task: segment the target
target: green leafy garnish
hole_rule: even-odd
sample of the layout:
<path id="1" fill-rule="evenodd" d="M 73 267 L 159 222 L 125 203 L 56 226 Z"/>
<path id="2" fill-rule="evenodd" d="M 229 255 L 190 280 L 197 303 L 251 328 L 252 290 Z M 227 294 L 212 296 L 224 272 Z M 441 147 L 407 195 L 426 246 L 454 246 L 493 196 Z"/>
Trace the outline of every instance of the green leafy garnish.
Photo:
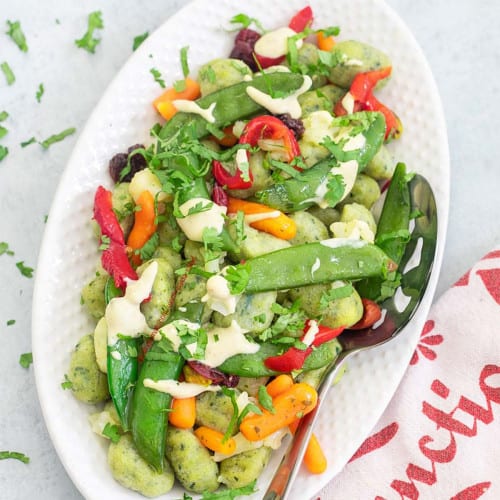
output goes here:
<path id="1" fill-rule="evenodd" d="M 86 50 L 91 53 L 95 53 L 95 47 L 99 44 L 101 40 L 93 37 L 95 30 L 105 28 L 102 19 L 102 14 L 100 11 L 96 11 L 89 14 L 88 19 L 88 27 L 86 32 L 81 39 L 75 40 L 75 44 L 80 48 Z"/>
<path id="2" fill-rule="evenodd" d="M 35 137 L 31 137 L 31 138 L 25 141 L 20 143 L 20 146 L 23 148 L 28 146 L 29 145 L 33 144 L 37 142 Z"/>
<path id="3" fill-rule="evenodd" d="M 277 317 L 271 326 L 263 331 L 259 336 L 260 341 L 265 341 L 271 339 L 275 342 L 284 342 L 282 336 L 280 341 L 276 338 L 285 333 L 289 336 L 298 337 L 302 335 L 304 329 L 306 318 L 305 312 L 302 311 L 297 300 L 288 308 L 276 303 L 272 304 L 271 310 Z"/>
<path id="4" fill-rule="evenodd" d="M 64 376 L 64 380 L 61 384 L 62 389 L 65 390 L 72 389 L 73 385 L 73 384 L 66 374 Z"/>
<path id="5" fill-rule="evenodd" d="M 63 140 L 67 137 L 75 133 L 76 132 L 76 128 L 68 128 L 57 134 L 52 135 L 46 139 L 40 142 L 41 146 L 45 149 L 47 149 L 53 144 L 57 142 L 59 142 Z"/>
<path id="6" fill-rule="evenodd" d="M 160 86 L 160 87 L 164 88 L 167 86 L 166 85 L 159 70 L 155 68 L 151 68 L 150 71 L 150 72 L 153 76 L 156 83 L 157 82 Z"/>
<path id="7" fill-rule="evenodd" d="M 16 266 L 20 271 L 23 276 L 30 278 L 34 277 L 33 276 L 34 269 L 25 265 L 24 262 L 25 261 L 21 261 L 16 263 Z"/>
<path id="8" fill-rule="evenodd" d="M 9 320 L 6 323 L 7 326 L 11 326 L 14 325 L 16 321 L 13 319 Z"/>
<path id="9" fill-rule="evenodd" d="M 32 353 L 30 351 L 29 353 L 25 353 L 21 354 L 19 360 L 19 364 L 24 368 L 29 368 L 33 361 Z"/>
<path id="10" fill-rule="evenodd" d="M 118 443 L 121 437 L 118 426 L 107 422 L 102 431 L 102 435 L 108 438 L 114 443 Z"/>
<path id="11" fill-rule="evenodd" d="M 225 277 L 228 282 L 228 284 L 231 294 L 236 295 L 243 293 L 247 284 L 249 280 L 249 272 L 248 267 L 244 264 L 240 264 L 237 266 L 230 266 L 226 268 L 226 272 Z"/>
<path id="12" fill-rule="evenodd" d="M 7 19 L 7 23 L 10 29 L 6 33 L 14 42 L 18 46 L 21 51 L 26 52 L 28 51 L 28 47 L 25 36 L 21 28 L 19 21 L 12 22 Z"/>
<path id="13" fill-rule="evenodd" d="M 223 246 L 223 242 L 221 237 L 216 228 L 212 227 L 204 227 L 202 234 L 202 240 L 204 247 L 204 253 L 205 261 L 207 262 L 211 261 L 220 257 L 222 252 Z"/>
<path id="14" fill-rule="evenodd" d="M 7 111 L 3 111 L 1 112 L 0 113 L 0 122 L 5 121 L 8 117 L 9 115 Z"/>
<path id="15" fill-rule="evenodd" d="M 187 53 L 188 55 L 189 46 L 185 46 L 180 49 L 180 58 L 181 66 L 184 77 L 185 79 L 189 74 L 190 70 L 189 69 L 188 60 Z"/>
<path id="16" fill-rule="evenodd" d="M 36 93 L 36 99 L 39 104 L 41 101 L 41 99 L 44 93 L 44 87 L 43 83 L 40 83 L 38 89 Z"/>
<path id="17" fill-rule="evenodd" d="M 328 205 L 330 207 L 335 207 L 342 198 L 345 192 L 345 188 L 344 177 L 341 175 L 334 175 L 330 174 L 327 183 L 327 191 L 324 196 L 324 200 Z"/>
<path id="18" fill-rule="evenodd" d="M 111 241 L 109 236 L 103 234 L 101 237 L 100 244 L 98 248 L 98 250 L 103 251 L 107 250 L 109 248 Z"/>
<path id="19" fill-rule="evenodd" d="M 234 390 L 223 386 L 221 389 L 224 395 L 228 396 L 230 398 L 233 410 L 233 413 L 224 435 L 222 441 L 223 442 L 227 441 L 234 433 L 238 425 L 239 410 L 236 393 Z"/>
<path id="20" fill-rule="evenodd" d="M 243 13 L 239 13 L 229 20 L 231 24 L 240 25 L 235 28 L 238 30 L 249 28 L 253 24 L 262 32 L 266 31 L 260 21 Z"/>
<path id="21" fill-rule="evenodd" d="M 15 76 L 12 70 L 7 62 L 6 61 L 1 64 L 0 63 L 0 68 L 4 74 L 6 81 L 8 85 L 12 85 L 15 81 Z"/>
<path id="22" fill-rule="evenodd" d="M 348 283 L 347 284 L 333 288 L 329 290 L 324 292 L 321 296 L 320 301 L 320 310 L 324 310 L 332 301 L 348 297 L 353 294 L 353 288 L 352 284 Z"/>
<path id="23" fill-rule="evenodd" d="M 135 51 L 144 41 L 149 35 L 149 32 L 146 31 L 146 32 L 142 34 L 135 37 L 134 36 L 132 50 Z"/>
<path id="24" fill-rule="evenodd" d="M 0 145 L 0 161 L 2 161 L 7 155 L 9 151 L 8 148 L 2 145 Z"/>
<path id="25" fill-rule="evenodd" d="M 243 487 L 238 488 L 226 489 L 220 490 L 212 493 L 208 492 L 204 492 L 202 496 L 202 500 L 233 500 L 240 496 L 247 496 L 252 494 L 256 492 L 255 486 L 256 484 L 256 479 L 253 482 Z"/>
<path id="26" fill-rule="evenodd" d="M 20 461 L 26 464 L 28 464 L 30 460 L 29 457 L 24 454 L 19 452 L 7 451 L 0 451 L 0 460 L 9 459 L 15 459 Z"/>
<path id="27" fill-rule="evenodd" d="M 4 137 L 8 133 L 8 129 L 0 125 L 0 139 Z"/>
<path id="28" fill-rule="evenodd" d="M 0 242 L 0 255 L 6 254 L 7 255 L 13 256 L 14 254 L 14 253 L 9 247 L 8 243 L 4 242 Z"/>
<path id="29" fill-rule="evenodd" d="M 277 411 L 275 409 L 273 406 L 272 398 L 267 391 L 266 387 L 263 385 L 261 385 L 258 390 L 258 399 L 259 403 L 262 407 L 268 411 L 273 414 Z"/>

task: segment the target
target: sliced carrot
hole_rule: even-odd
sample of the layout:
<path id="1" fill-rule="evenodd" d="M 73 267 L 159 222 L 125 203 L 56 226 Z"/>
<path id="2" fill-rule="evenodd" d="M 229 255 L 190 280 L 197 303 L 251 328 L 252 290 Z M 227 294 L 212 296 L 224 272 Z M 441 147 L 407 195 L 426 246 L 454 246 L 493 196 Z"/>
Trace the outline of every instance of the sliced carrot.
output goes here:
<path id="1" fill-rule="evenodd" d="M 241 211 L 246 215 L 251 216 L 253 215 L 258 217 L 258 220 L 250 221 L 249 225 L 254 228 L 273 235 L 279 238 L 286 240 L 292 239 L 296 234 L 296 224 L 292 219 L 281 212 L 265 205 L 232 197 L 228 197 L 228 214 L 235 213 Z M 261 217 L 260 214 L 266 214 L 270 214 L 268 218 Z"/>
<path id="2" fill-rule="evenodd" d="M 180 399 L 174 398 L 172 402 L 171 410 L 168 414 L 168 419 L 170 424 L 176 427 L 184 429 L 188 429 L 194 427 L 196 416 L 196 398 L 194 397 Z"/>
<path id="3" fill-rule="evenodd" d="M 319 31 L 317 34 L 317 44 L 319 49 L 325 51 L 331 51 L 333 48 L 335 44 L 335 40 L 333 36 L 325 36 L 323 32 Z"/>
<path id="4" fill-rule="evenodd" d="M 155 205 L 154 197 L 150 191 L 145 190 L 138 197 L 136 205 L 141 208 L 135 212 L 134 224 L 127 240 L 127 246 L 132 250 L 140 250 L 144 245 L 155 232 L 157 226 L 156 222 Z M 132 262 L 137 265 L 141 264 L 141 259 L 139 255 L 133 253 L 132 258 Z"/>
<path id="5" fill-rule="evenodd" d="M 279 375 L 266 385 L 266 389 L 269 395 L 273 398 L 289 389 L 294 383 L 293 379 L 290 375 L 286 374 Z"/>
<path id="6" fill-rule="evenodd" d="M 305 383 L 296 383 L 286 391 L 273 398 L 273 406 L 276 413 L 272 413 L 264 409 L 261 415 L 255 414 L 243 419 L 240 425 L 240 430 L 248 441 L 259 441 L 272 434 L 278 430 L 291 424 L 295 419 L 299 418 L 313 410 L 317 403 L 317 394 L 314 388 Z"/>
<path id="7" fill-rule="evenodd" d="M 153 101 L 153 105 L 163 118 L 170 119 L 177 111 L 172 102 L 177 99 L 194 100 L 198 98 L 201 95 L 199 83 L 189 77 L 184 79 L 185 84 L 184 89 L 179 91 L 172 87 L 167 90 Z"/>
<path id="8" fill-rule="evenodd" d="M 233 133 L 233 125 L 229 125 L 231 126 L 226 127 L 222 130 L 224 134 L 223 138 L 218 139 L 214 135 L 213 140 L 219 144 L 226 147 L 231 147 L 235 145 L 238 141 L 238 137 Z"/>
<path id="9" fill-rule="evenodd" d="M 194 433 L 205 447 L 215 452 L 228 455 L 234 452 L 236 448 L 236 441 L 232 438 L 224 439 L 224 434 L 212 428 L 204 426 L 199 426 L 194 432 Z"/>
<path id="10" fill-rule="evenodd" d="M 316 435 L 312 433 L 307 446 L 303 461 L 310 473 L 319 474 L 325 471 L 327 467 L 327 461 Z M 294 435 L 301 419 L 297 419 L 289 425 L 290 432 Z"/>

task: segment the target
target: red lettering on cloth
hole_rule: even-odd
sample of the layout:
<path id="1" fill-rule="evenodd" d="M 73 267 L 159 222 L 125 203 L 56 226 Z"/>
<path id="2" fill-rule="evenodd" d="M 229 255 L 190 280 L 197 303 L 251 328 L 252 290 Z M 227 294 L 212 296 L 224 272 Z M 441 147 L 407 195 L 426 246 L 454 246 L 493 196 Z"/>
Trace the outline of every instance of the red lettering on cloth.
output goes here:
<path id="1" fill-rule="evenodd" d="M 469 270 L 460 278 L 456 281 L 454 285 L 455 287 L 462 286 L 466 286 L 469 284 L 470 274 L 470 270 Z"/>
<path id="2" fill-rule="evenodd" d="M 482 260 L 498 258 L 500 258 L 500 250 L 493 250 L 484 256 Z"/>
<path id="3" fill-rule="evenodd" d="M 467 488 L 458 493 L 449 500 L 476 500 L 482 496 L 491 486 L 491 482 L 482 482 Z"/>
<path id="4" fill-rule="evenodd" d="M 369 453 L 386 445 L 389 441 L 393 439 L 397 432 L 399 427 L 396 421 L 383 428 L 381 431 L 380 431 L 367 438 L 362 444 L 351 458 L 349 462 L 353 461 Z"/>
<path id="5" fill-rule="evenodd" d="M 500 305 L 500 269 L 496 268 L 497 269 L 478 270 L 475 274 L 479 275 L 489 294 L 494 299 L 496 303 Z"/>
<path id="6" fill-rule="evenodd" d="M 441 344 L 443 341 L 443 336 L 439 334 L 429 335 L 433 330 L 436 323 L 432 320 L 427 320 L 423 328 L 419 342 L 416 348 L 410 361 L 410 365 L 415 365 L 419 360 L 419 352 L 426 358 L 431 361 L 435 360 L 437 356 L 436 352 L 428 346 L 433 346 Z"/>

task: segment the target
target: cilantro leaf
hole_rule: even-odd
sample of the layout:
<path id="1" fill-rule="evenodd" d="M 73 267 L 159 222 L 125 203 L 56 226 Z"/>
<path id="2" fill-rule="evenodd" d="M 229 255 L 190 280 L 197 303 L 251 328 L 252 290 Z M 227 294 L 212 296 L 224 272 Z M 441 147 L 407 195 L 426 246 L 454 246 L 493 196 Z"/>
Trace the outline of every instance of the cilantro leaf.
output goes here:
<path id="1" fill-rule="evenodd" d="M 13 251 L 9 249 L 9 247 L 8 243 L 4 242 L 0 242 L 0 255 L 3 255 L 4 253 L 11 256 L 15 254 L 14 253 Z"/>
<path id="2" fill-rule="evenodd" d="M 67 374 L 64 375 L 64 380 L 61 384 L 62 389 L 65 390 L 72 389 L 73 385 L 72 381 L 68 378 Z"/>
<path id="3" fill-rule="evenodd" d="M 340 286 L 329 289 L 331 290 L 326 291 L 321 295 L 320 302 L 320 310 L 324 310 L 328 307 L 329 303 L 338 299 L 349 297 L 353 292 L 353 288 L 352 284 L 348 283 L 347 284 Z"/>
<path id="4" fill-rule="evenodd" d="M 189 69 L 187 54 L 188 54 L 189 46 L 185 46 L 180 49 L 180 58 L 181 66 L 184 77 L 185 79 L 189 74 L 190 70 Z"/>
<path id="5" fill-rule="evenodd" d="M 30 351 L 29 353 L 25 353 L 21 354 L 19 360 L 19 364 L 24 368 L 29 368 L 29 367 L 33 361 L 32 353 Z"/>
<path id="6" fill-rule="evenodd" d="M 298 302 L 294 302 L 289 308 L 284 307 L 276 303 L 271 306 L 271 310 L 277 317 L 271 326 L 263 331 L 259 336 L 260 340 L 265 341 L 271 339 L 275 342 L 280 343 L 289 343 L 290 341 L 286 340 L 287 337 L 278 337 L 287 332 L 288 337 L 292 336 L 298 337 L 302 335 L 304 329 L 306 318 L 305 312 L 300 309 Z"/>
<path id="7" fill-rule="evenodd" d="M 344 179 L 342 175 L 334 175 L 330 174 L 327 183 L 327 192 L 324 196 L 324 201 L 327 202 L 329 207 L 335 207 L 342 198 L 344 194 L 345 190 L 345 186 Z"/>
<path id="8" fill-rule="evenodd" d="M 156 83 L 157 82 L 160 86 L 160 87 L 165 88 L 166 86 L 165 82 L 162 77 L 161 72 L 155 68 L 151 68 L 150 71 L 150 72 L 153 76 Z"/>
<path id="9" fill-rule="evenodd" d="M 28 146 L 29 145 L 37 142 L 35 137 L 31 137 L 31 138 L 25 141 L 20 143 L 20 146 L 23 148 Z"/>
<path id="10" fill-rule="evenodd" d="M 29 457 L 24 454 L 19 452 L 7 451 L 0 451 L 0 460 L 9 459 L 15 459 L 20 461 L 26 464 L 28 464 L 30 460 Z"/>
<path id="11" fill-rule="evenodd" d="M 118 443 L 121 437 L 118 426 L 107 422 L 102 431 L 102 435 L 108 438 L 114 443 Z"/>
<path id="12" fill-rule="evenodd" d="M 15 324 L 16 321 L 13 319 L 11 319 L 7 321 L 6 324 L 7 326 L 11 326 Z"/>
<path id="13" fill-rule="evenodd" d="M 12 22 L 7 19 L 7 24 L 9 25 L 9 29 L 6 33 L 14 42 L 18 46 L 21 51 L 26 52 L 28 51 L 28 47 L 25 36 L 21 28 L 19 21 Z"/>
<path id="14" fill-rule="evenodd" d="M 1 64 L 0 63 L 0 68 L 4 74 L 6 81 L 8 85 L 12 85 L 15 81 L 16 79 L 14 74 L 8 63 L 6 61 Z"/>
<path id="15" fill-rule="evenodd" d="M 142 34 L 135 37 L 134 36 L 132 50 L 135 51 L 144 41 L 149 35 L 149 32 L 146 31 L 146 32 Z"/>
<path id="16" fill-rule="evenodd" d="M 91 53 L 95 53 L 95 47 L 99 44 L 101 40 L 93 37 L 95 30 L 104 28 L 101 11 L 96 11 L 89 14 L 88 19 L 88 25 L 87 30 L 81 39 L 75 40 L 75 44 L 80 48 L 86 50 Z"/>
<path id="17" fill-rule="evenodd" d="M 266 31 L 260 21 L 243 13 L 240 13 L 232 17 L 230 20 L 230 24 L 241 25 L 236 27 L 237 30 L 245 29 L 250 27 L 253 23 L 262 33 Z"/>
<path id="18" fill-rule="evenodd" d="M 4 137 L 8 133 L 8 129 L 0 125 L 0 139 Z"/>
<path id="19" fill-rule="evenodd" d="M 5 111 L 0 112 L 0 122 L 5 121 L 8 117 L 9 116 L 8 112 L 4 110 Z"/>
<path id="20" fill-rule="evenodd" d="M 222 238 L 215 227 L 204 227 L 202 234 L 202 241 L 204 245 L 204 253 L 205 261 L 208 262 L 219 258 L 222 252 L 223 244 Z"/>
<path id="21" fill-rule="evenodd" d="M 47 149 L 53 144 L 57 142 L 59 142 L 63 140 L 68 136 L 72 135 L 76 132 L 76 128 L 68 128 L 59 133 L 52 135 L 46 139 L 40 142 L 41 146 L 45 149 Z"/>
<path id="22" fill-rule="evenodd" d="M 240 496 L 247 496 L 258 491 L 255 489 L 256 481 L 255 479 L 254 481 L 247 485 L 243 487 L 230 489 L 225 489 L 217 491 L 212 493 L 208 492 L 204 492 L 202 496 L 202 500 L 233 500 Z"/>
<path id="23" fill-rule="evenodd" d="M 41 99 L 44 93 L 44 87 L 43 83 L 40 83 L 38 89 L 36 93 L 36 99 L 39 104 L 41 101 Z"/>
<path id="24" fill-rule="evenodd" d="M 34 269 L 25 265 L 24 262 L 25 261 L 21 261 L 16 263 L 16 266 L 20 271 L 23 276 L 30 278 L 34 277 L 33 276 Z"/>
<path id="25" fill-rule="evenodd" d="M 273 414 L 277 412 L 273 406 L 273 403 L 272 398 L 267 391 L 266 387 L 263 385 L 261 385 L 258 390 L 258 400 L 260 405 L 271 413 Z"/>
<path id="26" fill-rule="evenodd" d="M 148 260 L 152 258 L 154 253 L 158 247 L 160 242 L 159 235 L 156 231 L 138 251 L 139 256 L 140 255 L 142 261 Z"/>
<path id="27" fill-rule="evenodd" d="M 225 278 L 228 282 L 228 284 L 231 294 L 236 295 L 243 293 L 247 284 L 249 280 L 249 272 L 248 267 L 244 264 L 240 264 L 236 266 L 229 266 L 226 270 Z"/>
<path id="28" fill-rule="evenodd" d="M 8 148 L 2 145 L 0 145 L 0 161 L 2 161 L 7 155 L 9 151 Z"/>

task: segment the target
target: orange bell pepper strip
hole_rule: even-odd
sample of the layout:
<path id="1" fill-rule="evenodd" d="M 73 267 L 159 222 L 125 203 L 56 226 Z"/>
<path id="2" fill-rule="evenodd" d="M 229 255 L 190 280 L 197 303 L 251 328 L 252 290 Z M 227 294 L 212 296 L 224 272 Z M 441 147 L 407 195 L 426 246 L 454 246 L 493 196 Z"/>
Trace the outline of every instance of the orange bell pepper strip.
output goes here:
<path id="1" fill-rule="evenodd" d="M 156 231 L 157 226 L 155 210 L 155 199 L 150 191 L 144 190 L 139 196 L 136 205 L 141 208 L 135 212 L 135 218 L 133 227 L 128 237 L 127 244 L 130 250 L 134 251 L 142 248 Z M 140 265 L 142 261 L 139 255 L 134 253 L 131 258 L 132 262 L 136 265 Z"/>
<path id="2" fill-rule="evenodd" d="M 177 111 L 173 103 L 173 101 L 178 99 L 193 100 L 197 99 L 201 94 L 199 84 L 194 80 L 190 78 L 184 78 L 185 85 L 184 89 L 179 91 L 172 87 L 167 90 L 153 101 L 153 105 L 160 115 L 167 120 L 173 117 Z"/>

